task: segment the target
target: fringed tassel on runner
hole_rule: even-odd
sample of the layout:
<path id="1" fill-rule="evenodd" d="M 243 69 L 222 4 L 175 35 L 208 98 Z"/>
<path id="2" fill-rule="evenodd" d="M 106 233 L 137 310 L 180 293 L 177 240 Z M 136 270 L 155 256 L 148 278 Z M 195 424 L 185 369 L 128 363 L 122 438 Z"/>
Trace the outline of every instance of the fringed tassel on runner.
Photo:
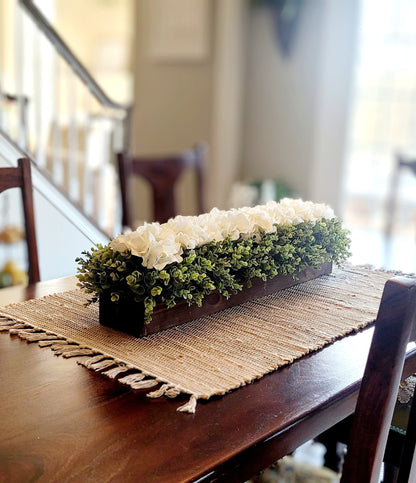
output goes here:
<path id="1" fill-rule="evenodd" d="M 76 348 L 66 350 L 56 351 L 55 352 L 56 355 L 62 355 L 63 358 L 69 358 L 81 356 L 90 356 L 96 354 L 96 351 L 92 350 L 93 349 L 78 347 L 79 348 L 74 347 Z"/>
<path id="2" fill-rule="evenodd" d="M 39 334 L 39 330 L 33 328 L 29 328 L 25 327 L 26 328 L 14 330 L 12 329 L 8 332 L 11 332 L 12 330 L 13 335 L 18 335 L 18 337 L 26 340 L 30 333 L 31 334 Z"/>
<path id="3" fill-rule="evenodd" d="M 28 332 L 24 330 L 22 330 L 18 332 L 18 336 L 28 342 L 36 342 L 48 340 L 55 340 L 53 341 L 59 340 L 59 337 L 53 334 L 48 334 L 44 332 Z"/>
<path id="4" fill-rule="evenodd" d="M 118 380 L 120 382 L 129 386 L 133 389 L 144 389 L 154 387 L 160 383 L 155 379 L 151 379 L 143 380 L 147 376 L 142 373 L 134 373 L 136 374 L 131 374 L 124 377 Z"/>
<path id="5" fill-rule="evenodd" d="M 102 354 L 99 354 L 95 356 L 88 359 L 84 361 L 78 361 L 78 365 L 79 364 L 89 369 L 91 369 L 94 364 L 103 360 L 104 359 L 108 359 L 108 357 Z"/>
<path id="6" fill-rule="evenodd" d="M 113 366 L 117 363 L 113 360 L 115 359 L 104 359 L 104 360 L 97 362 L 91 365 L 89 368 L 97 372 L 107 369 Z"/>
<path id="7" fill-rule="evenodd" d="M 52 349 L 53 346 L 58 345 L 58 343 L 64 344 L 65 342 L 65 346 L 67 344 L 65 340 L 63 339 L 57 339 L 53 340 L 43 340 L 38 342 L 38 345 L 41 347 L 48 347 Z"/>
<path id="8" fill-rule="evenodd" d="M 3 331 L 7 331 L 11 334 L 16 334 L 18 329 L 19 330 L 24 328 L 28 328 L 27 324 L 18 322 L 15 322 L 11 320 L 6 320 L 8 321 L 1 321 L 0 324 L 0 332 Z"/>
<path id="9" fill-rule="evenodd" d="M 65 353 L 70 353 L 75 350 L 79 349 L 80 347 L 78 344 L 70 343 L 67 341 L 56 341 L 50 346 L 51 350 L 55 352 L 55 355 L 62 355 Z"/>
<path id="10" fill-rule="evenodd" d="M 93 350 L 86 347 L 81 347 L 77 344 L 67 341 L 57 336 L 56 338 L 52 338 L 47 340 L 40 340 L 37 344 L 41 347 L 48 347 L 54 351 L 55 355 L 60 356 L 60 355 L 65 358 L 69 358 L 81 356 L 91 356 L 97 353 Z"/>
<path id="11" fill-rule="evenodd" d="M 162 396 L 166 393 L 166 391 L 173 387 L 172 386 L 168 384 L 163 384 L 160 388 L 147 394 L 146 396 L 150 398 L 158 398 Z"/>
<path id="12" fill-rule="evenodd" d="M 111 379 L 115 379 L 118 375 L 135 368 L 133 366 L 125 365 L 121 364 L 109 370 L 102 373 Z"/>
<path id="13" fill-rule="evenodd" d="M 145 374 L 141 373 L 133 373 L 135 374 L 131 374 L 119 379 L 118 381 L 123 384 L 129 385 L 133 383 L 135 383 L 141 381 L 146 377 Z"/>
<path id="14" fill-rule="evenodd" d="M 23 322 L 0 316 L 0 331 L 8 331 L 10 334 L 17 335 L 22 339 L 28 342 L 38 342 L 39 347 L 48 347 L 55 352 L 53 354 L 67 358 L 82 356 L 93 356 L 83 361 L 77 361 L 77 363 L 87 368 L 98 372 L 105 371 L 101 373 L 114 380 L 119 374 L 135 369 L 134 366 L 129 365 L 113 359 L 92 349 L 86 347 L 82 347 L 75 342 L 65 339 L 58 335 L 48 331 L 44 331 L 34 328 Z M 117 380 L 133 389 L 148 389 L 159 385 L 160 381 L 150 377 L 146 379 L 147 375 L 141 372 L 137 372 L 123 377 Z M 171 398 L 175 398 L 182 392 L 179 388 L 171 384 L 165 383 L 158 389 L 147 394 L 148 398 L 157 398 L 164 396 Z M 191 413 L 195 413 L 197 398 L 195 395 L 191 395 L 189 401 L 185 404 L 177 408 L 177 411 Z"/>
<path id="15" fill-rule="evenodd" d="M 89 369 L 97 371 L 101 371 L 115 365 L 117 366 L 108 371 L 102 373 L 111 378 L 115 378 L 119 374 L 128 370 L 135 369 L 132 367 L 124 364 L 118 365 L 120 363 L 104 355 L 100 354 L 85 361 L 78 362 L 79 364 L 84 366 Z M 144 389 L 154 387 L 160 383 L 155 379 L 150 379 L 144 380 L 146 375 L 142 373 L 134 373 L 136 374 L 131 374 L 119 379 L 118 381 L 129 386 L 133 389 Z"/>
<path id="16" fill-rule="evenodd" d="M 172 387 L 165 392 L 165 396 L 169 397 L 170 398 L 176 398 L 180 393 L 181 392 L 179 388 L 175 387 Z"/>
<path id="17" fill-rule="evenodd" d="M 158 385 L 159 383 L 157 380 L 153 379 L 148 379 L 136 383 L 130 384 L 130 387 L 133 389 L 145 389 L 154 387 Z"/>
<path id="18" fill-rule="evenodd" d="M 21 330 L 23 329 L 27 329 L 29 327 L 24 324 L 15 324 L 14 326 L 9 329 L 9 334 L 12 335 L 18 335 Z M 1 332 L 1 328 L 0 330 Z"/>
<path id="19" fill-rule="evenodd" d="M 195 395 L 191 395 L 190 400 L 185 404 L 177 408 L 177 411 L 182 412 L 195 413 L 197 401 L 197 397 Z"/>
<path id="20" fill-rule="evenodd" d="M 158 398 L 162 396 L 166 396 L 170 398 L 176 398 L 181 392 L 179 388 L 171 384 L 165 383 L 160 388 L 155 391 L 151 392 L 147 394 L 147 397 L 152 398 Z"/>

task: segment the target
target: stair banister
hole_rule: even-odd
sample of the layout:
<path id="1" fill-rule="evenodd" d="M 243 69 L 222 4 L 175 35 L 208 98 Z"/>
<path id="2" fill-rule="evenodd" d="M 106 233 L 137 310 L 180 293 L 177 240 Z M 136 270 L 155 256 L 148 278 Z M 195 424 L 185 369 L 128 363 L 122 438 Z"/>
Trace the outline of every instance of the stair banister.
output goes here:
<path id="1" fill-rule="evenodd" d="M 121 111 L 124 115 L 123 120 L 124 127 L 123 132 L 123 148 L 127 149 L 129 145 L 129 136 L 130 114 L 131 106 L 127 106 L 117 103 L 110 99 L 83 65 L 65 42 L 42 13 L 36 6 L 32 0 L 19 0 L 19 2 L 29 14 L 38 27 L 50 41 L 58 52 L 65 60 L 80 80 L 84 83 L 91 93 L 102 106 L 112 109 Z"/>

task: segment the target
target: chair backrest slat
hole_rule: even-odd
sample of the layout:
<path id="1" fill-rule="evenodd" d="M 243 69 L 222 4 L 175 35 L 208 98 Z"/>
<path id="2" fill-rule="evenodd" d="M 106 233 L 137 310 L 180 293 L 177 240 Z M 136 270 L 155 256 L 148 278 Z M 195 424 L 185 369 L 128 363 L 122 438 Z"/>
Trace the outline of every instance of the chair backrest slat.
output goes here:
<path id="1" fill-rule="evenodd" d="M 134 157 L 124 152 L 118 154 L 119 175 L 122 201 L 122 226 L 128 226 L 134 229 L 132 211 L 130 206 L 132 198 L 130 190 L 130 178 L 135 175 L 143 177 L 151 186 L 153 202 L 153 220 L 163 223 L 177 215 L 175 196 L 175 186 L 182 174 L 189 169 L 194 169 L 196 174 L 197 190 L 197 208 L 199 213 L 204 212 L 204 167 L 206 163 L 207 150 L 205 144 L 196 144 L 195 148 L 177 155 L 144 157 L 138 156 Z"/>
<path id="2" fill-rule="evenodd" d="M 20 158 L 18 161 L 18 167 L 14 168 L 0 168 L 0 193 L 11 188 L 20 188 L 22 193 L 22 197 L 24 216 L 27 248 L 29 265 L 28 272 L 29 284 L 40 281 L 38 254 L 36 237 L 35 222 L 33 200 L 33 191 L 31 175 L 31 161 L 27 158 Z"/>
<path id="3" fill-rule="evenodd" d="M 18 187 L 18 188 L 22 186 L 22 174 L 20 168 L 1 168 L 0 189 L 0 193 L 10 188 L 14 188 Z"/>
<path id="4" fill-rule="evenodd" d="M 378 482 L 382 462 L 404 363 L 406 353 L 406 349 L 415 320 L 416 308 L 416 280 L 400 277 L 396 277 L 386 283 L 375 325 L 374 333 L 354 415 L 354 420 L 342 474 L 341 481 L 350 483 Z"/>

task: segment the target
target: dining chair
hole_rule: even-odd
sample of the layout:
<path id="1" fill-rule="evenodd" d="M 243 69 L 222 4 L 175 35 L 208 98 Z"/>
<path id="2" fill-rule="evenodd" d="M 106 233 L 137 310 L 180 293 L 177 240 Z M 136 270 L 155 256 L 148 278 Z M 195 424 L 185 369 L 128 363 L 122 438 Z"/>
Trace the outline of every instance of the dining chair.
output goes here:
<path id="1" fill-rule="evenodd" d="M 386 283 L 375 324 L 375 328 L 355 410 L 351 431 L 347 447 L 347 452 L 343 467 L 341 482 L 378 482 L 388 436 L 405 359 L 407 345 L 410 340 L 414 340 L 416 321 L 416 280 L 401 277 L 396 277 Z M 412 427 L 405 439 L 403 452 L 399 469 L 399 481 L 416 481 L 410 479 L 411 463 L 415 447 L 415 441 L 412 434 L 416 421 L 409 421 L 408 428 Z"/>
<path id="2" fill-rule="evenodd" d="M 406 156 L 401 153 L 397 153 L 395 156 L 395 163 L 391 177 L 386 209 L 386 220 L 384 230 L 385 238 L 386 242 L 390 243 L 394 228 L 394 222 L 397 206 L 400 173 L 404 170 L 410 170 L 416 177 L 416 158 Z"/>
<path id="3" fill-rule="evenodd" d="M 204 213 L 204 168 L 206 164 L 207 150 L 205 143 L 199 143 L 192 149 L 175 155 L 153 156 L 132 156 L 125 151 L 117 154 L 122 204 L 122 225 L 134 229 L 131 202 L 133 195 L 131 191 L 131 178 L 135 175 L 142 176 L 150 185 L 152 190 L 153 204 L 153 219 L 161 223 L 178 214 L 175 199 L 175 191 L 177 182 L 185 171 L 191 169 L 195 170 L 197 186 L 197 208 L 199 213 Z"/>
<path id="4" fill-rule="evenodd" d="M 35 226 L 32 180 L 31 175 L 31 161 L 27 158 L 19 158 L 17 167 L 8 167 L 0 168 L 0 193 L 8 189 L 17 188 L 21 188 L 23 206 L 27 248 L 29 265 L 28 270 L 28 276 L 29 284 L 40 281 L 38 255 Z"/>
<path id="5" fill-rule="evenodd" d="M 396 277 L 386 282 L 375 324 L 375 328 L 354 414 L 331 428 L 317 439 L 331 449 L 337 441 L 347 443 L 347 451 L 342 470 L 341 482 L 350 483 L 378 482 L 382 463 L 386 458 L 389 447 L 396 452 L 395 464 L 398 470 L 391 481 L 407 482 L 416 480 L 416 474 L 411 474 L 411 467 L 416 441 L 416 403 L 412 405 L 412 415 L 409 421 L 406 434 L 398 447 L 396 442 L 391 443 L 389 438 L 392 419 L 396 402 L 397 392 L 401 379 L 408 341 L 415 339 L 416 315 L 416 280 L 402 277 Z M 384 481 L 389 481 L 386 473 Z M 326 460 L 325 465 L 331 467 Z M 335 471 L 340 469 L 332 467 Z"/>

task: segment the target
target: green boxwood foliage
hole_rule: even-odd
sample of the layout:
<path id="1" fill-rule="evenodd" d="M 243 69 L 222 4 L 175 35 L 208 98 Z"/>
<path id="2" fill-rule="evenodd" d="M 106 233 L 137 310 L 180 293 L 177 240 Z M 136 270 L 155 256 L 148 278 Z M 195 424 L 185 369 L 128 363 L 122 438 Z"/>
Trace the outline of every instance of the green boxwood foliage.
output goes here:
<path id="1" fill-rule="evenodd" d="M 276 232 L 262 235 L 259 240 L 254 238 L 246 240 L 240 239 L 233 241 L 229 238 L 219 242 L 213 242 L 197 248 L 184 250 L 182 262 L 169 264 L 163 270 L 149 269 L 143 266 L 141 257 L 134 256 L 128 251 L 122 253 L 113 251 L 109 246 L 98 245 L 89 252 L 83 252 L 84 257 L 77 258 L 79 286 L 93 295 L 89 302 L 96 302 L 102 292 L 111 293 L 111 299 L 114 303 L 133 298 L 136 302 L 145 304 L 145 322 L 150 323 L 155 304 L 163 303 L 172 308 L 180 298 L 201 306 L 205 296 L 216 289 L 227 298 L 246 287 L 250 287 L 252 278 L 270 279 L 280 274 L 293 274 L 309 266 L 318 267 L 325 261 L 329 260 L 340 266 L 349 255 L 349 244 L 348 231 L 342 228 L 340 221 L 335 218 L 322 220 L 316 223 L 304 222 L 297 225 L 276 225 Z"/>

